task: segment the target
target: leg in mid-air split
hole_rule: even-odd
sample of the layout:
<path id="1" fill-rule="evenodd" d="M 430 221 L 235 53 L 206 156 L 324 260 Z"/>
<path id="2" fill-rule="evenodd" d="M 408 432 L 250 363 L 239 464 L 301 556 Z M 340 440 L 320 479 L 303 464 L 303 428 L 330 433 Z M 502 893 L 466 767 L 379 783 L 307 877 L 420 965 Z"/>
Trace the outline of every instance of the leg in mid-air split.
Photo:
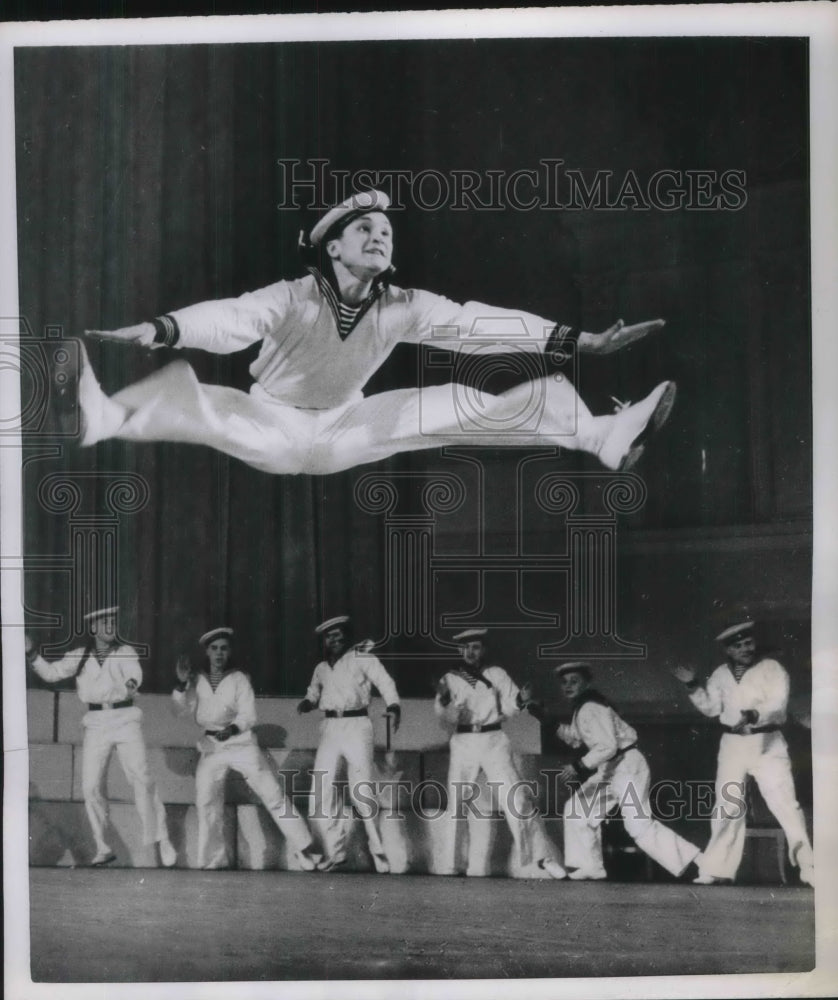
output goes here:
<path id="1" fill-rule="evenodd" d="M 609 414 L 593 415 L 567 380 L 544 377 L 495 395 L 481 392 L 478 400 L 457 383 L 417 389 L 403 389 L 373 394 L 327 410 L 308 410 L 281 402 L 255 384 L 250 393 L 228 387 L 200 383 L 189 363 L 179 360 L 109 397 L 102 391 L 81 343 L 80 371 L 76 380 L 82 445 L 89 446 L 112 437 L 137 442 L 169 441 L 209 446 L 266 473 L 326 475 L 385 459 L 396 454 L 450 446 L 527 447 L 557 447 L 591 454 L 608 470 L 629 471 L 643 455 L 649 436 L 667 422 L 676 398 L 675 382 L 661 382 L 643 399 Z M 530 426 L 521 427 L 522 414 Z"/>

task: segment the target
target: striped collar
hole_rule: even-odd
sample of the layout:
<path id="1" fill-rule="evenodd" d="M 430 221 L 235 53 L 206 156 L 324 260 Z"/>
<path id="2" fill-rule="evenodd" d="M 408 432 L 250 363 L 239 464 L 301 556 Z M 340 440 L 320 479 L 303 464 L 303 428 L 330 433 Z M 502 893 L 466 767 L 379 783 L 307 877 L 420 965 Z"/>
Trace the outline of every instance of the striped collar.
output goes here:
<path id="1" fill-rule="evenodd" d="M 334 318 L 336 327 L 341 340 L 345 340 L 358 324 L 362 318 L 383 293 L 388 283 L 386 277 L 380 276 L 373 281 L 370 291 L 364 300 L 357 306 L 346 306 L 342 314 L 341 308 L 343 304 L 333 281 L 326 276 L 315 267 L 306 268 L 314 277 L 320 291 L 327 302 Z"/>
<path id="2" fill-rule="evenodd" d="M 482 682 L 490 688 L 494 688 L 490 680 L 484 676 L 482 669 L 478 672 L 472 671 L 464 667 L 457 667 L 452 673 L 464 680 L 472 687 L 476 687 L 478 682 Z"/>

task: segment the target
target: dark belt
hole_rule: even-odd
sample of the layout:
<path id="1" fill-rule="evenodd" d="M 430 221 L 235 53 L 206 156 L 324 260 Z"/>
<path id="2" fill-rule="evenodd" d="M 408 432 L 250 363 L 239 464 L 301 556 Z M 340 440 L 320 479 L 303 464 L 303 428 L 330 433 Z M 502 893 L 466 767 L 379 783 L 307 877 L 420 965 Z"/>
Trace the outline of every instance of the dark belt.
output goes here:
<path id="1" fill-rule="evenodd" d="M 637 742 L 636 742 L 618 751 L 610 760 L 616 760 L 623 756 L 629 751 L 637 748 Z"/>
<path id="2" fill-rule="evenodd" d="M 99 703 L 89 703 L 87 707 L 91 711 L 99 711 L 107 709 L 116 709 L 133 707 L 133 699 L 128 699 L 111 703 L 107 703 L 103 704 Z"/>
<path id="3" fill-rule="evenodd" d="M 337 710 L 325 710 L 325 714 L 326 718 L 335 718 L 358 717 L 367 716 L 368 712 L 367 708 L 361 708 L 361 709 Z"/>
<path id="4" fill-rule="evenodd" d="M 781 731 L 783 726 L 779 724 L 771 724 L 759 727 L 754 727 L 747 733 L 735 732 L 733 728 L 722 724 L 721 729 L 722 727 L 723 732 L 735 735 L 746 735 L 766 733 L 770 732 Z"/>
<path id="5" fill-rule="evenodd" d="M 457 725 L 457 734 L 470 733 L 482 733 L 501 730 L 502 727 L 500 722 L 483 726 L 475 725 Z"/>

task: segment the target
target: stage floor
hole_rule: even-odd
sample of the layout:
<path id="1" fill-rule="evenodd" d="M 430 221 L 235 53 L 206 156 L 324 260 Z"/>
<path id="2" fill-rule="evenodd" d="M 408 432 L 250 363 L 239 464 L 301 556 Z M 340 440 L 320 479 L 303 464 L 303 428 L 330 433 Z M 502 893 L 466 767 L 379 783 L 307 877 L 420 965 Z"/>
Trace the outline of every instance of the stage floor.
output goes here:
<path id="1" fill-rule="evenodd" d="M 111 870 L 31 869 L 31 973 L 36 982 L 144 982 L 566 977 L 801 972 L 814 967 L 814 894 L 804 887 L 739 886 L 696 886 L 678 883 L 588 883 L 358 874 L 327 875 L 278 872 L 207 872 L 151 869 Z"/>

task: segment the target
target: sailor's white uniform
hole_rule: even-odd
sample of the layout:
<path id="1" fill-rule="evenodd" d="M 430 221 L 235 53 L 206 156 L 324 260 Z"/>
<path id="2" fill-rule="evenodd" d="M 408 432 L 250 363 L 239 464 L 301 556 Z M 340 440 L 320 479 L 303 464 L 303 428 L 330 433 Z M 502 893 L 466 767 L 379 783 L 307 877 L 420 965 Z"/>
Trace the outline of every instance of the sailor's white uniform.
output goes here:
<path id="1" fill-rule="evenodd" d="M 193 714 L 198 725 L 206 731 L 197 744 L 201 754 L 196 773 L 196 806 L 198 818 L 198 862 L 201 867 L 212 868 L 224 867 L 228 862 L 223 834 L 224 783 L 228 771 L 232 769 L 241 775 L 261 801 L 297 856 L 304 852 L 310 855 L 312 840 L 307 824 L 283 792 L 269 764 L 258 745 L 253 729 L 257 719 L 253 688 L 247 675 L 238 670 L 230 670 L 224 675 L 214 691 L 206 674 L 198 674 L 194 682 L 184 690 L 174 689 L 172 696 L 179 714 Z M 222 741 L 210 734 L 224 729 L 234 723 L 239 732 Z"/>
<path id="2" fill-rule="evenodd" d="M 166 814 L 148 765 L 146 749 L 141 726 L 142 711 L 133 704 L 133 692 L 126 683 L 133 680 L 138 688 L 142 682 L 142 670 L 135 650 L 129 644 L 111 648 L 100 665 L 93 647 L 74 649 L 58 661 L 48 662 L 38 655 L 32 659 L 31 666 L 43 680 L 52 683 L 75 676 L 78 696 L 90 708 L 82 720 L 84 731 L 82 750 L 82 783 L 85 806 L 95 840 L 98 855 L 105 856 L 112 852 L 104 836 L 108 818 L 108 806 L 102 791 L 103 777 L 111 752 L 115 747 L 125 775 L 133 789 L 136 807 L 141 819 L 144 844 L 150 845 L 158 841 L 168 843 Z"/>
<path id="3" fill-rule="evenodd" d="M 780 728 L 786 721 L 789 692 L 789 676 L 778 661 L 766 657 L 747 668 L 737 683 L 730 665 L 724 664 L 715 669 L 704 686 L 693 684 L 688 685 L 690 700 L 705 716 L 718 717 L 723 726 L 732 727 L 742 722 L 742 713 L 751 710 L 756 714 L 752 733 L 723 732 L 720 743 L 716 780 L 716 799 L 711 822 L 711 837 L 700 865 L 701 874 L 717 878 L 734 878 L 742 858 L 746 827 L 745 782 L 748 775 L 753 776 L 766 803 L 785 833 L 790 861 L 811 879 L 813 854 L 803 814 L 797 800 L 787 744 Z"/>
<path id="4" fill-rule="evenodd" d="M 387 706 L 398 706 L 400 702 L 395 684 L 377 657 L 353 646 L 331 665 L 325 660 L 317 664 L 304 699 L 327 713 L 321 724 L 321 737 L 315 757 L 313 773 L 315 812 L 325 822 L 324 835 L 327 858 L 338 864 L 345 859 L 347 837 L 352 819 L 337 800 L 335 783 L 345 761 L 350 799 L 362 818 L 373 860 L 379 870 L 387 870 L 389 865 L 377 824 L 376 809 L 369 804 L 377 797 L 373 761 L 374 744 L 372 723 L 367 713 L 373 687 L 377 688 Z"/>
<path id="5" fill-rule="evenodd" d="M 617 468 L 629 441 L 620 443 L 614 455 L 614 416 L 593 417 L 565 375 L 544 376 L 538 356 L 560 346 L 571 330 L 529 313 L 471 302 L 461 305 L 436 294 L 376 282 L 347 337 L 340 336 L 337 297 L 331 286 L 314 270 L 304 278 L 277 283 L 234 299 L 211 301 L 176 310 L 166 316 L 166 346 L 199 349 L 220 354 L 235 352 L 261 341 L 261 351 L 249 370 L 255 381 L 249 393 L 228 387 L 200 384 L 191 366 L 182 359 L 106 398 L 87 362 L 78 384 L 86 446 L 111 437 L 140 441 L 166 440 L 208 445 L 269 473 L 327 474 L 386 458 L 396 453 L 458 444 L 508 446 L 550 445 L 596 453 L 609 468 Z M 450 351 L 482 354 L 524 352 L 530 357 L 531 380 L 496 396 L 451 384 L 362 396 L 362 388 L 399 342 L 432 344 L 437 358 Z"/>
<path id="6" fill-rule="evenodd" d="M 637 733 L 611 707 L 596 700 L 585 700 L 575 711 L 571 725 L 561 725 L 557 731 L 559 738 L 570 746 L 585 749 L 579 760 L 586 778 L 564 806 L 565 865 L 597 877 L 604 877 L 601 826 L 611 808 L 619 806 L 626 832 L 645 853 L 673 875 L 680 875 L 699 854 L 700 850 L 653 817 L 649 800 L 650 774 L 646 759 L 636 747 Z"/>
<path id="7" fill-rule="evenodd" d="M 447 827 L 440 874 L 458 873 L 465 832 L 470 833 L 466 874 L 485 875 L 488 869 L 489 838 L 477 835 L 473 824 L 489 820 L 474 814 L 475 806 L 469 807 L 481 769 L 489 783 L 497 790 L 497 800 L 514 840 L 520 868 L 552 858 L 549 845 L 531 788 L 523 782 L 515 762 L 509 738 L 500 727 L 502 721 L 520 712 L 518 687 L 504 669 L 498 666 L 482 668 L 479 677 L 462 669 L 444 674 L 444 679 L 451 701 L 444 705 L 438 692 L 435 701 L 435 712 L 447 726 L 465 731 L 455 731 L 451 734 L 448 785 Z"/>

